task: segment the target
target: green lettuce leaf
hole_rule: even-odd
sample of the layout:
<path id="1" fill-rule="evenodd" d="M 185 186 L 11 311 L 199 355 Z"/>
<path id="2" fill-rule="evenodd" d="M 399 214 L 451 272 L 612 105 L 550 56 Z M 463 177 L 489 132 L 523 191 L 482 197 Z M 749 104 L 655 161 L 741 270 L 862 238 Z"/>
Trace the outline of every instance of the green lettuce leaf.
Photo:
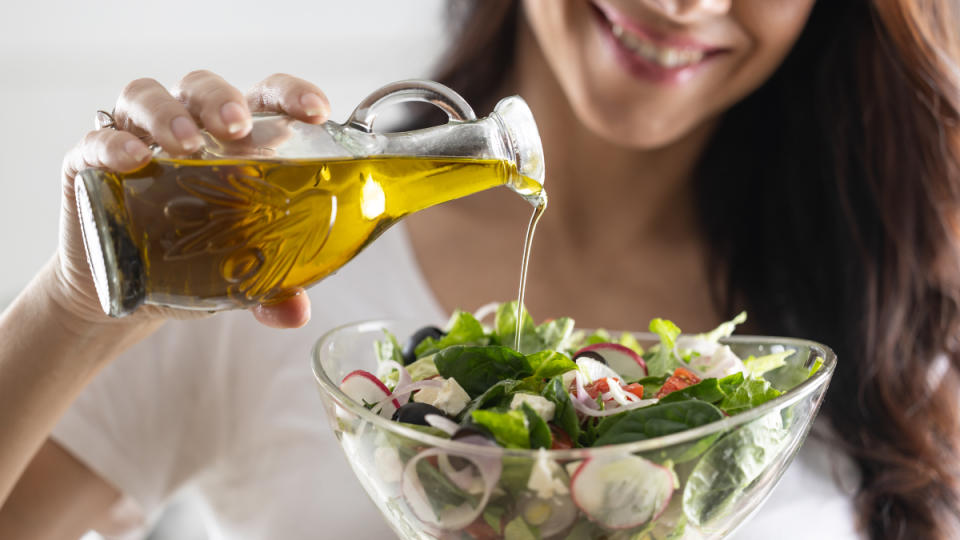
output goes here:
<path id="1" fill-rule="evenodd" d="M 644 354 L 644 349 L 634 335 L 628 332 L 623 332 L 620 337 L 617 341 L 618 344 L 625 346 L 632 350 L 641 356 Z"/>
<path id="2" fill-rule="evenodd" d="M 768 372 L 781 367 L 785 365 L 787 359 L 794 354 L 795 350 L 786 350 L 782 352 L 770 354 L 758 357 L 751 356 L 743 360 L 747 375 L 758 377 L 763 375 Z"/>
<path id="3" fill-rule="evenodd" d="M 488 341 L 482 325 L 471 313 L 457 310 L 452 316 L 447 325 L 449 330 L 445 336 L 438 340 L 427 338 L 415 347 L 415 354 L 418 358 L 429 353 L 454 345 L 486 345 Z"/>
<path id="4" fill-rule="evenodd" d="M 500 344 L 506 347 L 514 348 L 515 343 L 517 324 L 517 301 L 502 303 L 497 310 L 495 321 L 495 332 Z M 526 354 L 537 352 L 543 349 L 543 344 L 536 331 L 536 326 L 530 315 L 524 307 L 521 311 L 521 340 L 519 348 L 519 352 Z"/>
<path id="5" fill-rule="evenodd" d="M 439 375 L 437 368 L 434 361 L 434 355 L 427 355 L 406 366 L 408 372 L 411 376 L 413 382 L 431 378 L 432 377 Z"/>
<path id="6" fill-rule="evenodd" d="M 490 410 L 476 410 L 471 413 L 472 421 L 488 429 L 498 443 L 507 448 L 530 448 L 530 435 L 525 414 L 519 410 L 501 412 Z"/>
<path id="7" fill-rule="evenodd" d="M 718 343 L 720 339 L 726 338 L 731 336 L 735 330 L 736 326 L 747 321 L 747 316 L 746 312 L 742 312 L 731 320 L 721 324 L 715 329 L 705 334 L 700 334 L 695 337 Z"/>
<path id="8" fill-rule="evenodd" d="M 402 349 L 396 337 L 389 331 L 385 329 L 383 331 L 387 339 L 375 342 L 374 346 L 376 356 L 379 362 L 388 361 L 392 360 L 397 362 L 401 365 L 404 364 L 402 353 Z"/>
<path id="9" fill-rule="evenodd" d="M 568 340 L 570 340 L 574 330 L 574 320 L 568 317 L 562 317 L 544 323 L 536 327 L 536 333 L 540 341 L 540 349 L 561 350 L 567 347 Z"/>
<path id="10" fill-rule="evenodd" d="M 650 376 L 657 376 L 673 372 L 676 367 L 682 367 L 683 365 L 676 355 L 675 347 L 677 338 L 680 334 L 680 330 L 673 322 L 658 318 L 652 320 L 649 326 L 649 330 L 658 335 L 661 342 L 647 353 L 651 355 L 644 359 Z"/>
<path id="11" fill-rule="evenodd" d="M 446 378 L 454 378 L 461 387 L 473 398 L 479 396 L 492 386 L 505 379 L 521 379 L 534 374 L 524 355 L 502 346 L 482 346 L 478 347 L 454 346 L 442 350 L 434 356 L 434 361 L 440 375 Z"/>

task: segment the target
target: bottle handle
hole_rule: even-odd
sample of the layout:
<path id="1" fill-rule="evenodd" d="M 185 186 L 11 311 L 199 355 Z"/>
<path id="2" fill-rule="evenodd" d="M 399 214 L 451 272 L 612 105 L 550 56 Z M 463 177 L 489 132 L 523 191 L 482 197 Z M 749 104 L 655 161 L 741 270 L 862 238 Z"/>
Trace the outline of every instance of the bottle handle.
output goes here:
<path id="1" fill-rule="evenodd" d="M 468 103 L 457 93 L 448 87 L 437 82 L 425 80 L 407 80 L 392 83 L 380 88 L 369 95 L 357 106 L 346 123 L 350 127 L 369 133 L 373 132 L 373 125 L 379 111 L 388 106 L 406 102 L 424 102 L 432 104 L 444 111 L 447 115 L 450 121 L 471 121 L 476 120 L 476 115 Z"/>

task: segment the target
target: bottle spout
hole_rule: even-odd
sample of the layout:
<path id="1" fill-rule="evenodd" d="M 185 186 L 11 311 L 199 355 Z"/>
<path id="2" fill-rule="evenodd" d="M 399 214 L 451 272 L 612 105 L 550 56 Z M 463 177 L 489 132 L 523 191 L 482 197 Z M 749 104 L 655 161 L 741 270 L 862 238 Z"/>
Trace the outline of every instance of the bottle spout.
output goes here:
<path id="1" fill-rule="evenodd" d="M 536 207 L 546 195 L 543 189 L 545 177 L 545 166 L 541 141 L 534 117 L 529 107 L 523 99 L 518 96 L 511 96 L 498 101 L 491 116 L 497 120 L 504 135 L 504 141 L 516 166 L 518 175 L 508 186 Z M 536 185 L 531 186 L 531 179 Z"/>

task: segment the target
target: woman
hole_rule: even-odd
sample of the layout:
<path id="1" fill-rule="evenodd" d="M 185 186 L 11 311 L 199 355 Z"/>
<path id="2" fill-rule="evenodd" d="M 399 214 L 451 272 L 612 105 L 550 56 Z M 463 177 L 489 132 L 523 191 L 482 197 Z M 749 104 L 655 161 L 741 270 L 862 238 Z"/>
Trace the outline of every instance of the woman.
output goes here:
<path id="1" fill-rule="evenodd" d="M 892 0 L 821 2 L 810 0 L 530 0 L 472 3 L 460 15 L 459 37 L 441 78 L 482 110 L 499 96 L 517 92 L 530 102 L 543 134 L 552 203 L 538 234 L 528 295 L 531 311 L 541 317 L 571 314 L 584 326 L 639 329 L 653 316 L 667 316 L 689 331 L 707 328 L 744 306 L 751 312 L 753 332 L 810 337 L 834 346 L 841 360 L 824 409 L 834 461 L 846 453 L 856 465 L 855 512 L 828 518 L 823 537 L 840 538 L 854 521 L 867 538 L 960 538 L 960 366 L 955 335 L 960 335 L 960 49 L 957 2 Z M 304 424 L 313 414 L 300 364 L 316 331 L 263 339 L 237 314 L 171 324 L 132 348 L 174 313 L 143 309 L 128 319 L 108 320 L 99 311 L 79 239 L 71 201 L 73 174 L 87 165 L 132 171 L 149 157 L 136 135 L 147 134 L 170 152 L 187 152 L 197 144 L 197 122 L 220 137 L 242 137 L 249 129 L 250 109 L 279 110 L 307 121 L 323 122 L 329 109 L 318 87 L 285 75 L 269 78 L 246 97 L 210 72 L 187 75 L 172 95 L 149 79 L 130 83 L 116 106 L 118 129 L 93 131 L 65 160 L 61 251 L 0 320 L 0 421 L 7 433 L 0 448 L 0 537 L 68 537 L 93 526 L 122 527 L 123 493 L 148 512 L 180 486 L 200 484 L 228 537 L 378 537 L 384 529 L 366 529 L 366 510 L 350 512 L 352 494 L 319 450 L 320 428 Z M 387 235 L 345 270 L 310 291 L 322 306 L 311 325 L 317 331 L 342 319 L 398 315 L 440 318 L 442 311 L 512 296 L 520 238 L 522 218 L 491 220 L 505 205 L 498 194 L 484 194 L 411 218 L 406 230 Z M 792 521 L 743 530 L 744 537 L 808 537 L 824 516 L 786 509 Z M 271 326 L 301 327 L 310 315 L 304 295 L 279 306 L 254 309 L 257 319 Z M 129 348 L 93 382 L 46 443 L 54 424 L 96 372 Z M 280 497 L 266 506 L 236 494 L 258 491 Z M 797 498 L 813 490 L 815 479 L 795 476 Z M 280 531 L 268 515 L 292 516 Z"/>

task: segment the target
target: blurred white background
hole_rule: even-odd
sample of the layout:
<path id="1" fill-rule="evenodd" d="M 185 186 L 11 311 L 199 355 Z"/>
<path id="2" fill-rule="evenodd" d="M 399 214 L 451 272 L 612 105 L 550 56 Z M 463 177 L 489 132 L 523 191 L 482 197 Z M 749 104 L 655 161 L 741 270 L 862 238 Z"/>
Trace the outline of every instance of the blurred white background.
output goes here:
<path id="1" fill-rule="evenodd" d="M 96 109 L 111 110 L 124 84 L 139 77 L 153 77 L 169 88 L 192 69 L 210 69 L 243 90 L 274 72 L 286 72 L 314 81 L 329 95 L 335 120 L 344 120 L 362 97 L 385 82 L 429 75 L 446 40 L 442 24 L 443 0 L 400 2 L 393 0 L 271 0 L 266 2 L 250 0 L 168 0 L 161 3 L 55 0 L 44 2 L 7 2 L 0 23 L 0 100 L 3 118 L 0 140 L 0 308 L 29 281 L 56 249 L 61 162 L 64 154 L 91 128 Z"/>

